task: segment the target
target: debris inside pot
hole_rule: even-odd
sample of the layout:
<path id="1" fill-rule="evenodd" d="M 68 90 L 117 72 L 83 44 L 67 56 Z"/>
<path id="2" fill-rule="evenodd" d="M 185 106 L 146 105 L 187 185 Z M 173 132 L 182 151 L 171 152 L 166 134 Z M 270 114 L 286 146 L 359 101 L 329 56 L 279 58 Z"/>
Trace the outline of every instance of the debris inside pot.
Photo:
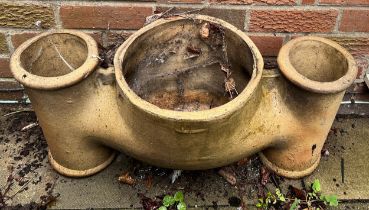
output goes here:
<path id="1" fill-rule="evenodd" d="M 241 38 L 228 29 L 216 23 L 188 18 L 183 20 L 157 26 L 138 37 L 131 45 L 127 51 L 126 62 L 123 66 L 126 81 L 134 92 L 143 99 L 163 109 L 188 112 L 206 110 L 223 105 L 236 97 L 248 83 L 252 69 L 251 65 L 244 64 L 251 59 L 243 58 L 241 52 L 247 54 L 248 50 L 242 52 L 244 48 L 248 48 Z"/>

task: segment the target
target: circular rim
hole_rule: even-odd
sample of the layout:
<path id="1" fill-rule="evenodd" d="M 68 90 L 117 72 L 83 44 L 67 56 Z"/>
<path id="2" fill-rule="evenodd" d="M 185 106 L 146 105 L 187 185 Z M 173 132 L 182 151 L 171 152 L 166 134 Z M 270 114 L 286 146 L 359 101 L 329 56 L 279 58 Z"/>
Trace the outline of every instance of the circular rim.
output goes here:
<path id="1" fill-rule="evenodd" d="M 284 76 L 293 83 L 298 86 L 302 88 L 313 92 L 320 93 L 335 93 L 340 92 L 345 90 L 353 83 L 356 78 L 357 72 L 357 68 L 355 60 L 349 52 L 341 46 L 333 41 L 325 38 L 310 36 L 296 38 L 290 41 L 282 47 L 278 55 L 277 61 L 280 69 Z M 308 40 L 317 41 L 330 46 L 334 48 L 342 54 L 346 59 L 348 65 L 348 69 L 345 75 L 334 81 L 328 82 L 321 82 L 312 80 L 304 76 L 297 71 L 291 63 L 289 56 L 291 50 L 297 43 Z"/>
<path id="2" fill-rule="evenodd" d="M 73 30 L 57 30 L 43 33 L 28 40 L 19 46 L 15 51 L 11 57 L 10 64 L 10 68 L 13 75 L 15 79 L 19 81 L 24 86 L 36 89 L 49 90 L 62 88 L 70 86 L 82 80 L 91 74 L 95 69 L 99 62 L 98 51 L 98 47 L 96 41 L 89 35 L 85 33 Z M 34 43 L 39 40 L 45 37 L 54 34 L 68 34 L 76 36 L 82 39 L 86 44 L 88 52 L 87 57 L 84 63 L 79 67 L 72 72 L 61 76 L 49 77 L 39 76 L 31 73 L 25 70 L 22 66 L 20 59 L 23 52 Z"/>
<path id="3" fill-rule="evenodd" d="M 93 175 L 101 171 L 111 164 L 113 161 L 116 155 L 116 152 L 112 152 L 112 153 L 107 160 L 106 160 L 102 163 L 92 168 L 83 170 L 76 170 L 67 168 L 59 164 L 53 157 L 49 149 L 48 151 L 48 155 L 49 161 L 52 167 L 59 173 L 65 176 L 72 177 L 85 177 Z"/>
<path id="4" fill-rule="evenodd" d="M 114 58 L 115 74 L 117 83 L 122 93 L 122 96 L 139 109 L 154 116 L 166 119 L 172 119 L 186 121 L 195 121 L 200 120 L 205 121 L 209 121 L 226 117 L 239 110 L 246 104 L 258 85 L 261 79 L 264 63 L 261 54 L 255 45 L 247 35 L 243 32 L 232 25 L 220 19 L 202 15 L 187 15 L 191 18 L 210 22 L 222 25 L 223 26 L 240 36 L 249 47 L 255 62 L 253 68 L 253 72 L 249 82 L 241 93 L 233 100 L 221 106 L 207 110 L 192 112 L 185 112 L 163 109 L 160 108 L 148 102 L 136 95 L 132 89 L 128 85 L 125 79 L 124 80 L 122 65 L 124 57 L 128 48 L 138 37 L 157 26 L 168 23 L 185 19 L 184 17 L 175 17 L 164 19 L 160 19 L 152 23 L 141 29 L 129 37 L 118 49 Z"/>
<path id="5" fill-rule="evenodd" d="M 261 152 L 258 153 L 258 154 L 263 164 L 278 175 L 292 179 L 296 179 L 304 177 L 314 172 L 314 171 L 318 166 L 320 162 L 321 157 L 320 153 L 316 161 L 310 166 L 304 170 L 298 171 L 292 171 L 281 168 L 276 165 L 267 159 L 267 157 Z"/>

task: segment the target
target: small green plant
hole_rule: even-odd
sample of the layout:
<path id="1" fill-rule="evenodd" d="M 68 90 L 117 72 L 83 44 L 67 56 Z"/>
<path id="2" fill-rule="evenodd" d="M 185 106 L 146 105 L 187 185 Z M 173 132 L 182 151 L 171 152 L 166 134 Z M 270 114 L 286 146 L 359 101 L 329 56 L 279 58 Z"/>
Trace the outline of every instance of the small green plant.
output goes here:
<path id="1" fill-rule="evenodd" d="M 186 210 L 187 208 L 187 206 L 185 202 L 184 201 L 184 196 L 183 192 L 179 191 L 175 193 L 174 196 L 171 195 L 167 195 L 163 198 L 162 205 L 159 209 L 160 210 L 166 210 L 170 207 L 171 207 L 175 206 L 177 210 Z"/>
<path id="2" fill-rule="evenodd" d="M 256 207 L 267 210 L 272 207 L 281 208 L 289 210 L 306 209 L 304 208 L 315 210 L 321 210 L 327 206 L 335 207 L 338 206 L 338 200 L 336 195 L 327 195 L 321 194 L 321 186 L 319 180 L 315 179 L 313 183 L 311 184 L 311 188 L 309 192 L 305 192 L 305 191 L 294 188 L 298 192 L 299 196 L 287 196 L 281 193 L 280 189 L 276 188 L 275 193 L 268 192 L 264 198 L 259 198 Z"/>

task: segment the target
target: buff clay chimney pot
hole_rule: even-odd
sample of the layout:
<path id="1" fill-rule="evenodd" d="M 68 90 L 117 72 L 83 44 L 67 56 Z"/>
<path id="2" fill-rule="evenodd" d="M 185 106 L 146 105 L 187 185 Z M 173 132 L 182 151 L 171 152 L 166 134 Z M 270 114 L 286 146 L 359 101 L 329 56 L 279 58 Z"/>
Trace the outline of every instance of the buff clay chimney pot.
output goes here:
<path id="1" fill-rule="evenodd" d="M 339 45 L 326 39 L 315 37 L 302 37 L 294 39 L 282 47 L 278 57 L 279 70 L 263 70 L 263 59 L 258 49 L 245 33 L 226 22 L 209 16 L 194 15 L 189 18 L 175 17 L 158 20 L 135 33 L 119 47 L 115 55 L 114 64 L 115 68 L 103 69 L 99 67 L 98 48 L 96 42 L 86 33 L 70 30 L 58 30 L 44 33 L 25 42 L 13 54 L 10 65 L 14 77 L 23 84 L 38 118 L 49 147 L 49 161 L 56 171 L 66 176 L 81 177 L 92 175 L 102 170 L 112 162 L 116 150 L 151 164 L 174 169 L 197 170 L 223 166 L 259 152 L 263 163 L 278 174 L 290 178 L 302 177 L 312 173 L 319 163 L 321 150 L 334 119 L 345 91 L 354 81 L 357 70 L 353 57 Z M 182 94 L 187 98 L 182 107 L 194 107 L 190 97 L 195 97 L 198 108 L 211 99 L 215 106 L 209 105 L 208 110 L 192 111 L 185 110 L 177 111 L 159 107 L 176 105 L 172 100 L 165 105 L 152 103 L 160 96 L 163 102 L 167 93 L 177 89 L 178 79 L 178 69 L 201 63 L 212 58 L 214 51 L 202 41 L 198 34 L 204 22 L 220 26 L 224 29 L 228 57 L 239 95 L 232 100 L 225 101 L 223 78 L 218 64 L 205 65 L 184 77 Z M 182 58 L 178 55 L 190 42 L 196 43 L 203 51 L 197 59 Z M 141 66 L 142 62 L 161 55 L 166 55 L 157 63 L 146 63 L 145 69 Z M 166 52 L 168 46 L 176 50 L 177 54 Z"/>

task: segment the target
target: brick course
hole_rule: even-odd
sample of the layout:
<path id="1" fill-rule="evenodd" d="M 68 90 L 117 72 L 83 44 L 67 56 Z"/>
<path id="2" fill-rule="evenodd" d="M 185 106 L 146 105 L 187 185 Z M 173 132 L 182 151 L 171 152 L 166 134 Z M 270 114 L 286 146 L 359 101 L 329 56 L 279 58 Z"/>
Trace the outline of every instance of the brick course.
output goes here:
<path id="1" fill-rule="evenodd" d="M 0 77 L 5 78 L 12 77 L 12 75 L 10 71 L 9 64 L 9 59 L 7 58 L 0 58 Z"/>
<path id="2" fill-rule="evenodd" d="M 369 5 L 369 1 L 367 0 L 320 0 L 320 4 L 325 5 L 323 4 L 336 5 Z"/>
<path id="3" fill-rule="evenodd" d="M 302 0 L 302 4 L 305 5 L 310 5 L 315 3 L 317 1 L 315 0 Z"/>
<path id="4" fill-rule="evenodd" d="M 201 3 L 205 1 L 202 0 L 157 0 L 158 3 Z"/>
<path id="5" fill-rule="evenodd" d="M 1 33 L 0 34 L 0 54 L 2 54 L 9 53 L 9 52 L 8 48 L 5 34 Z"/>
<path id="6" fill-rule="evenodd" d="M 251 13 L 250 23 L 249 24 L 249 30 L 253 32 L 332 32 L 336 23 L 336 20 L 338 15 L 338 11 L 334 10 L 316 10 L 312 11 L 298 10 L 253 10 Z"/>
<path id="7" fill-rule="evenodd" d="M 205 15 L 214 16 L 224 20 L 232 24 L 238 28 L 242 30 L 244 29 L 246 12 L 245 10 L 225 9 L 206 8 L 197 12 L 197 13 Z M 176 9 L 172 12 L 176 13 L 180 13 L 188 11 L 193 11 L 194 9 L 195 8 L 187 7 L 183 7 Z M 162 12 L 167 10 L 171 8 L 172 7 L 158 7 L 157 10 Z"/>
<path id="8" fill-rule="evenodd" d="M 347 9 L 349 10 L 344 10 L 342 20 L 341 19 L 340 31 L 347 32 L 369 32 L 369 10 Z"/>
<path id="9" fill-rule="evenodd" d="M 8 80 L 0 83 L 0 100 L 20 100 L 23 98 L 24 94 L 23 88 L 19 83 L 15 81 Z"/>
<path id="10" fill-rule="evenodd" d="M 296 0 L 209 0 L 210 3 L 227 4 L 246 4 L 263 5 L 263 4 L 270 5 L 292 5 L 296 4 Z"/>
<path id="11" fill-rule="evenodd" d="M 9 58 L 14 50 L 26 40 L 47 30 L 63 28 L 81 30 L 89 34 L 104 47 L 108 46 L 128 37 L 143 26 L 147 16 L 152 15 L 154 11 L 164 11 L 175 6 L 174 13 L 201 9 L 198 13 L 217 17 L 229 22 L 245 32 L 255 43 L 264 57 L 266 68 L 273 68 L 277 66 L 275 60 L 282 45 L 292 37 L 308 35 L 316 35 L 334 40 L 350 51 L 358 64 L 359 69 L 358 82 L 362 82 L 362 77 L 369 68 L 369 1 L 365 0 L 149 0 L 91 1 L 70 1 L 66 0 L 56 1 L 33 0 L 29 1 L 15 1 L 5 0 L 0 2 L 0 78 L 12 78 L 9 68 Z M 10 94 L 1 92 L 0 99 L 13 99 L 21 97 L 24 93 L 15 91 Z"/>
<path id="12" fill-rule="evenodd" d="M 277 56 L 279 51 L 282 46 L 283 42 L 283 37 L 269 36 L 249 36 L 258 48 L 263 56 Z"/>
<path id="13" fill-rule="evenodd" d="M 6 2 L 0 2 L 0 27 L 28 28 L 49 28 L 55 26 L 55 16 L 53 10 L 50 6 L 45 5 L 41 5 L 26 3 L 18 2 L 20 3 Z M 35 23 L 39 20 L 39 24 Z"/>
<path id="14" fill-rule="evenodd" d="M 22 44 L 22 43 L 31 38 L 39 34 L 40 33 L 32 32 L 27 32 L 25 33 L 20 33 L 14 34 L 11 36 L 11 40 L 14 47 L 16 48 Z"/>
<path id="15" fill-rule="evenodd" d="M 60 17 L 62 21 L 64 28 L 83 29 L 138 29 L 142 27 L 145 21 L 146 17 L 152 14 L 152 8 L 148 7 L 141 7 L 119 6 L 114 7 L 112 6 L 62 6 L 60 10 Z"/>

